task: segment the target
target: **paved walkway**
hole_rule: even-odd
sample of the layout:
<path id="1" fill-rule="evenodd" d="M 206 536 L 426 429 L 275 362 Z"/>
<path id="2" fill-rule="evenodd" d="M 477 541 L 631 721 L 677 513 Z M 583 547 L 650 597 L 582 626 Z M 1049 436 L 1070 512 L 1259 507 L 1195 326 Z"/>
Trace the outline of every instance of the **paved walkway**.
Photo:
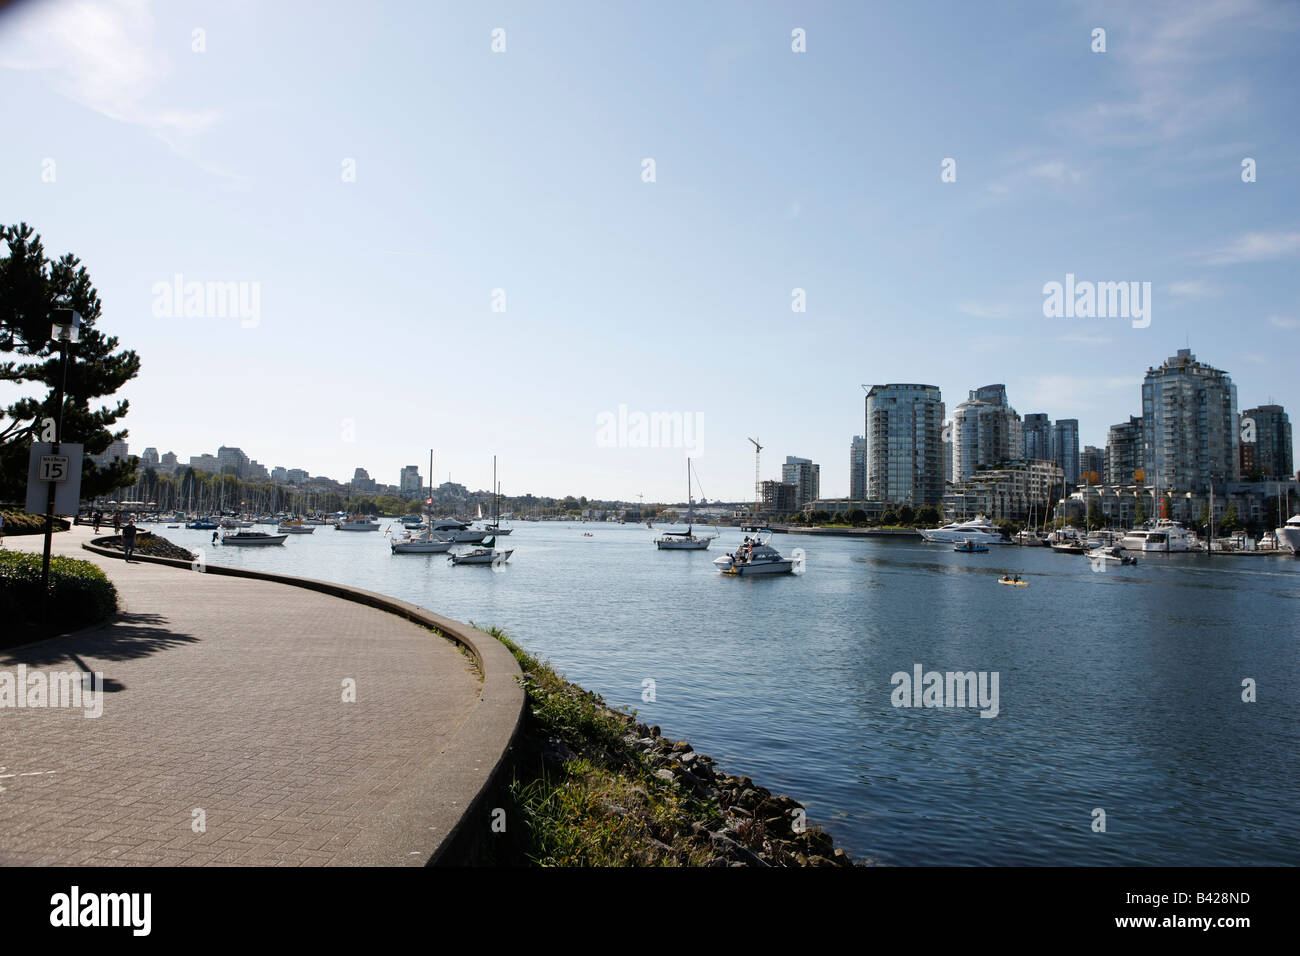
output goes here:
<path id="1" fill-rule="evenodd" d="M 91 529 L 78 527 L 54 536 L 56 553 L 83 558 L 103 567 L 118 589 L 122 612 L 115 623 L 0 654 L 0 671 L 102 671 L 106 683 L 102 716 L 90 719 L 74 708 L 0 709 L 0 864 L 300 865 L 424 860 L 460 817 L 462 807 L 440 805 L 437 782 L 447 743 L 474 712 L 482 684 L 468 656 L 442 637 L 389 613 L 302 588 L 99 557 L 79 548 Z M 40 536 L 8 536 L 5 547 L 40 550 Z M 355 702 L 343 702 L 344 681 L 355 681 Z M 409 812 L 413 793 L 422 804 L 418 813 Z"/>

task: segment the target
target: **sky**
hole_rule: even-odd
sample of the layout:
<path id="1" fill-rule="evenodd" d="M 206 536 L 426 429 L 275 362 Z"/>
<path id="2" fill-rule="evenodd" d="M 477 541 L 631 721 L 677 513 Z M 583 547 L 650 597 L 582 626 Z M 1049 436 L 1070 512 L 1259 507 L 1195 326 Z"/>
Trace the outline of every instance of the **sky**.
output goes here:
<path id="1" fill-rule="evenodd" d="M 52 257 L 73 251 L 87 267 L 105 305 L 100 325 L 142 356 L 142 374 L 125 388 L 130 449 L 197 455 L 235 444 L 256 460 L 346 480 L 358 466 L 389 484 L 408 463 L 475 488 L 489 488 L 496 454 L 504 493 L 683 501 L 687 456 L 708 499 L 752 499 L 757 437 L 763 478 L 777 478 L 787 454 L 820 462 L 823 496 L 848 494 L 850 438 L 863 432 L 864 383 L 913 382 L 939 385 L 949 413 L 975 387 L 1003 382 L 1017 411 L 1080 420 L 1080 442 L 1104 447 L 1107 427 L 1139 412 L 1142 375 L 1182 347 L 1233 376 L 1241 409 L 1272 400 L 1297 413 L 1300 253 L 1300 4 L 1254 0 L 1087 3 L 295 3 L 30 0 L 0 12 L 0 220 L 32 224 Z M 1047 317 L 1044 286 L 1074 281 L 1151 283 L 1147 317 Z M 221 310 L 211 291 L 240 292 L 244 310 Z M 670 425 L 652 434 L 635 423 L 655 412 Z"/>

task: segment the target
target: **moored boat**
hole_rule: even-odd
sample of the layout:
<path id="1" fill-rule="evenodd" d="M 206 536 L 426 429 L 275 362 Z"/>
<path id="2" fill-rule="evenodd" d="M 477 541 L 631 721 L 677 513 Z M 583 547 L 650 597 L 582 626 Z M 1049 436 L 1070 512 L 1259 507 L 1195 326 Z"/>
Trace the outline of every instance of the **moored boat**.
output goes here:
<path id="1" fill-rule="evenodd" d="M 270 534 L 263 532 L 240 530 L 235 533 L 227 533 L 220 538 L 220 544 L 225 545 L 256 546 L 283 545 L 289 535 L 283 534 Z"/>

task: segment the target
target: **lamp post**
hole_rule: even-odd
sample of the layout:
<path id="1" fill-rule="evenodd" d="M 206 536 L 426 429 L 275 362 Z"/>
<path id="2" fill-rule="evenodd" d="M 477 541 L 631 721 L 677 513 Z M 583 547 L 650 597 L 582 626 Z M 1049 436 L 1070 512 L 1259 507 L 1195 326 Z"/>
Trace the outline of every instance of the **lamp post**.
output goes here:
<path id="1" fill-rule="evenodd" d="M 57 455 L 60 449 L 69 346 L 79 341 L 79 334 L 82 318 L 75 310 L 61 308 L 53 310 L 52 341 L 58 342 L 62 355 L 61 379 L 56 391 L 57 413 L 52 453 Z M 54 512 L 56 499 L 56 482 L 49 481 L 48 486 L 42 569 L 41 612 L 42 633 L 48 628 L 47 612 Z"/>

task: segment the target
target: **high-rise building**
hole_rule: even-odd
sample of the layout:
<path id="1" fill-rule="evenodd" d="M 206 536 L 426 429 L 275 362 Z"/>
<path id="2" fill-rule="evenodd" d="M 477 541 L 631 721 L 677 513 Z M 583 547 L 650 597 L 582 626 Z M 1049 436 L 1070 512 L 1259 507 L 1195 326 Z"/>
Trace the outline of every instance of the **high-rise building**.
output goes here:
<path id="1" fill-rule="evenodd" d="M 402 469 L 399 482 L 401 496 L 415 497 L 420 494 L 422 487 L 422 482 L 417 465 L 408 465 Z"/>
<path id="2" fill-rule="evenodd" d="M 367 492 L 373 492 L 376 488 L 376 482 L 368 474 L 366 469 L 359 467 L 354 471 L 354 476 L 351 482 L 351 486 L 354 491 Z"/>
<path id="3" fill-rule="evenodd" d="M 179 463 L 178 456 L 173 452 L 170 451 L 161 457 L 160 463 L 162 468 L 174 471 L 178 467 Z"/>
<path id="4" fill-rule="evenodd" d="M 941 504 L 944 490 L 944 406 L 939 387 L 925 384 L 898 383 L 871 386 L 866 397 L 865 434 L 865 494 L 851 496 L 892 503 L 905 503 L 917 506 Z"/>
<path id="5" fill-rule="evenodd" d="M 1106 452 L 1102 449 L 1089 445 L 1084 448 L 1080 456 L 1080 478 L 1087 476 L 1089 483 L 1094 484 L 1103 483 L 1106 479 Z"/>
<path id="6" fill-rule="evenodd" d="M 1024 416 L 1023 427 L 1024 449 L 1024 458 L 1030 460 L 1055 461 L 1053 445 L 1053 425 L 1047 413 L 1029 413 Z"/>
<path id="7" fill-rule="evenodd" d="M 243 477 L 249 463 L 249 458 L 237 447 L 220 446 L 216 456 L 218 464 L 217 470 L 221 473 Z"/>
<path id="8" fill-rule="evenodd" d="M 977 469 L 1007 461 L 1024 459 L 1023 425 L 1017 412 L 1008 403 L 1004 384 L 985 386 L 970 392 L 968 401 L 959 404 L 954 411 L 952 434 L 953 448 L 952 481 L 968 480 Z"/>
<path id="9" fill-rule="evenodd" d="M 1189 349 L 1181 349 L 1159 367 L 1149 368 L 1142 386 L 1143 418 L 1143 449 L 1148 483 L 1158 482 L 1159 491 L 1198 492 L 1207 489 L 1212 478 L 1221 481 L 1237 480 L 1239 476 L 1238 425 L 1236 388 L 1227 373 L 1199 362 Z"/>
<path id="10" fill-rule="evenodd" d="M 1143 432 L 1141 417 L 1131 416 L 1128 422 L 1111 426 L 1108 433 L 1106 453 L 1106 484 L 1117 486 L 1128 486 L 1136 483 L 1135 473 L 1144 469 L 1142 436 Z"/>
<path id="11" fill-rule="evenodd" d="M 282 466 L 274 466 L 271 471 L 271 478 L 274 482 L 281 483 L 287 483 L 289 480 L 288 470 Z"/>
<path id="12" fill-rule="evenodd" d="M 782 481 L 794 484 L 796 488 L 796 508 L 800 509 L 806 504 L 820 496 L 819 480 L 820 466 L 807 459 L 788 456 L 782 468 Z"/>
<path id="13" fill-rule="evenodd" d="M 146 448 L 142 454 L 140 460 L 140 466 L 143 468 L 157 468 L 160 463 L 160 459 L 159 454 L 156 448 L 151 446 Z"/>
<path id="14" fill-rule="evenodd" d="M 1053 438 L 1054 462 L 1064 471 L 1066 483 L 1073 485 L 1079 484 L 1080 468 L 1078 419 L 1058 419 L 1053 426 Z"/>
<path id="15" fill-rule="evenodd" d="M 799 510 L 801 506 L 797 500 L 797 486 L 794 482 L 764 480 L 760 483 L 761 491 L 762 511 L 768 514 L 790 514 Z"/>
<path id="16" fill-rule="evenodd" d="M 1289 478 L 1294 476 L 1293 446 L 1292 427 L 1283 406 L 1269 404 L 1245 410 L 1241 413 L 1242 425 L 1242 444 L 1243 454 L 1249 450 L 1253 468 L 1242 467 L 1242 476 L 1247 478 L 1252 471 L 1266 477 Z M 1255 438 L 1253 442 L 1246 441 L 1251 437 Z"/>
<path id="17" fill-rule="evenodd" d="M 851 443 L 850 456 L 850 491 L 849 498 L 853 500 L 863 500 L 866 496 L 866 453 L 867 445 L 865 436 L 854 436 Z"/>
<path id="18" fill-rule="evenodd" d="M 124 460 L 129 457 L 127 442 L 119 440 L 113 440 L 104 452 L 87 456 L 99 467 L 104 467 L 115 460 Z"/>

